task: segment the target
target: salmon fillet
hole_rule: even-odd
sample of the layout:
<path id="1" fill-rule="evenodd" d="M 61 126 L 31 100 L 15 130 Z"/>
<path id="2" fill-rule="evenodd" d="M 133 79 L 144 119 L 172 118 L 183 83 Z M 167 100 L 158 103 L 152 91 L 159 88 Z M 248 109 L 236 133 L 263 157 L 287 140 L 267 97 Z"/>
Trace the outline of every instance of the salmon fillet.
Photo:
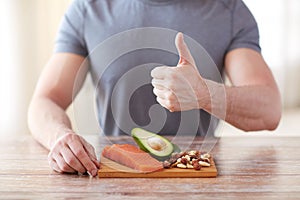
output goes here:
<path id="1" fill-rule="evenodd" d="M 113 144 L 113 145 L 105 147 L 102 152 L 102 156 L 103 156 L 112 160 L 118 163 L 139 171 L 143 173 L 147 173 L 162 170 L 163 168 L 163 164 L 152 157 L 147 153 L 141 150 L 135 146 L 128 144 Z"/>

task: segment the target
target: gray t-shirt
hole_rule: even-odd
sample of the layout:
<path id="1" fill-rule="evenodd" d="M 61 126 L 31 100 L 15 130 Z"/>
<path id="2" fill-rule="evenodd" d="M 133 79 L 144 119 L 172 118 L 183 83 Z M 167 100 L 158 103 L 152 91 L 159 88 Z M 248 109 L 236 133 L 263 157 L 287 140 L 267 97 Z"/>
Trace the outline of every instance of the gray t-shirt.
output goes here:
<path id="1" fill-rule="evenodd" d="M 255 19 L 241 0 L 74 0 L 64 17 L 57 36 L 55 52 L 68 52 L 78 54 L 88 58 L 90 65 L 90 70 L 97 93 L 97 101 L 99 122 L 105 134 L 110 135 L 129 134 L 130 130 L 136 126 L 143 127 L 151 131 L 166 134 L 196 134 L 201 135 L 212 134 L 216 127 L 218 120 L 202 110 L 196 110 L 171 113 L 158 105 L 156 98 L 152 91 L 150 72 L 154 67 L 161 65 L 176 66 L 178 59 L 178 55 L 174 54 L 174 38 L 177 31 L 183 32 L 187 37 L 187 41 L 202 76 L 220 82 L 220 76 L 223 72 L 224 57 L 228 51 L 238 48 L 250 48 L 260 52 L 258 28 Z M 215 70 L 213 65 L 198 55 L 203 54 L 204 48 L 216 65 Z M 192 46 L 193 41 L 199 43 L 203 48 L 198 53 L 197 46 Z"/>

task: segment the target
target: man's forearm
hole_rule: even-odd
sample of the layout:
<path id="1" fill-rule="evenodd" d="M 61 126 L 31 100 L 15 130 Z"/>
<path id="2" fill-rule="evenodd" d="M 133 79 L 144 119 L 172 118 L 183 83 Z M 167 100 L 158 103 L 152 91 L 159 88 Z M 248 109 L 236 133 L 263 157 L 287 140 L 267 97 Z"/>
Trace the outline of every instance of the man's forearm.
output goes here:
<path id="1" fill-rule="evenodd" d="M 72 131 L 71 128 L 71 124 L 69 119 L 64 110 L 48 98 L 37 98 L 33 99 L 29 108 L 28 121 L 29 127 L 31 132 L 35 139 L 48 149 L 52 147 L 57 139 L 67 133 Z"/>
<path id="2" fill-rule="evenodd" d="M 210 99 L 203 109 L 224 120 L 238 128 L 246 131 L 267 130 L 274 130 L 278 125 L 281 115 L 281 104 L 279 95 L 278 90 L 267 86 L 249 86 L 231 87 L 211 81 L 206 81 L 208 87 L 210 92 Z"/>

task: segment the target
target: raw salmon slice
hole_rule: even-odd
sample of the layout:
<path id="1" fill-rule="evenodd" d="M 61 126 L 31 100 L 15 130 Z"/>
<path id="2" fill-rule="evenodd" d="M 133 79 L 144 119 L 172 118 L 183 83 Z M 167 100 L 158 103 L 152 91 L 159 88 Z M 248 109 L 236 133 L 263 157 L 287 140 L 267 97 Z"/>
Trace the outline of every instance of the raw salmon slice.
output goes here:
<path id="1" fill-rule="evenodd" d="M 112 160 L 118 163 L 139 171 L 143 173 L 147 173 L 162 170 L 163 168 L 163 164 L 152 157 L 147 153 L 141 150 L 135 146 L 128 144 L 113 144 L 113 145 L 105 147 L 102 152 L 102 156 L 103 156 Z"/>

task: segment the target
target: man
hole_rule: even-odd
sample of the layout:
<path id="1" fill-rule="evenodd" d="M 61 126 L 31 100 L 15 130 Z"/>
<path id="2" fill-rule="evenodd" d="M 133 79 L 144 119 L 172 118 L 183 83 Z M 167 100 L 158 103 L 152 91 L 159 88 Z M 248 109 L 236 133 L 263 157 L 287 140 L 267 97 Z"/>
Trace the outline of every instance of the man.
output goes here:
<path id="1" fill-rule="evenodd" d="M 122 113 L 130 109 L 130 116 L 137 125 L 144 126 L 150 123 L 148 113 L 151 106 L 158 103 L 167 110 L 166 118 L 160 133 L 175 133 L 180 132 L 181 115 L 191 112 L 200 114 L 200 119 L 187 120 L 186 128 L 190 123 L 199 122 L 196 134 L 200 135 L 211 134 L 214 130 L 216 121 L 210 114 L 246 131 L 267 130 L 274 130 L 278 125 L 281 115 L 280 95 L 272 74 L 260 53 L 259 38 L 256 22 L 250 12 L 241 0 L 114 0 L 75 0 L 67 12 L 61 26 L 56 44 L 56 51 L 46 66 L 38 82 L 29 110 L 29 126 L 34 137 L 43 145 L 50 150 L 48 159 L 51 166 L 57 172 L 73 173 L 78 172 L 82 173 L 87 172 L 95 176 L 99 167 L 93 147 L 72 130 L 71 124 L 64 110 L 72 103 L 73 92 L 77 94 L 88 70 L 91 72 L 98 96 L 97 101 L 100 124 L 105 134 L 117 135 L 122 134 L 128 134 L 128 130 L 119 124 L 118 116 L 113 113 Z M 202 75 L 211 69 L 198 71 L 204 61 L 199 60 L 199 55 L 195 55 L 190 51 L 182 33 L 178 33 L 175 40 L 177 50 L 180 57 L 178 62 L 178 57 L 158 50 L 142 49 L 121 56 L 106 69 L 100 72 L 99 70 L 102 57 L 91 52 L 109 38 L 121 32 L 144 27 L 160 27 L 182 32 L 201 44 L 216 64 L 219 73 L 226 73 L 231 82 L 232 86 L 226 86 L 217 80 L 210 80 Z M 114 93 L 114 88 L 122 77 L 135 66 L 150 62 L 162 63 L 167 66 L 153 66 L 147 73 L 152 76 L 152 80 L 132 94 L 129 107 L 115 109 L 111 102 L 117 101 L 117 106 L 124 107 L 122 103 L 127 92 L 120 92 Z M 82 63 L 88 56 L 89 66 Z M 132 36 L 133 43 L 138 37 Z M 119 48 L 123 47 L 124 43 L 119 43 Z M 79 79 L 75 77 L 80 73 Z M 162 37 L 160 41 L 166 40 Z M 112 97 L 117 94 L 117 98 Z"/>

